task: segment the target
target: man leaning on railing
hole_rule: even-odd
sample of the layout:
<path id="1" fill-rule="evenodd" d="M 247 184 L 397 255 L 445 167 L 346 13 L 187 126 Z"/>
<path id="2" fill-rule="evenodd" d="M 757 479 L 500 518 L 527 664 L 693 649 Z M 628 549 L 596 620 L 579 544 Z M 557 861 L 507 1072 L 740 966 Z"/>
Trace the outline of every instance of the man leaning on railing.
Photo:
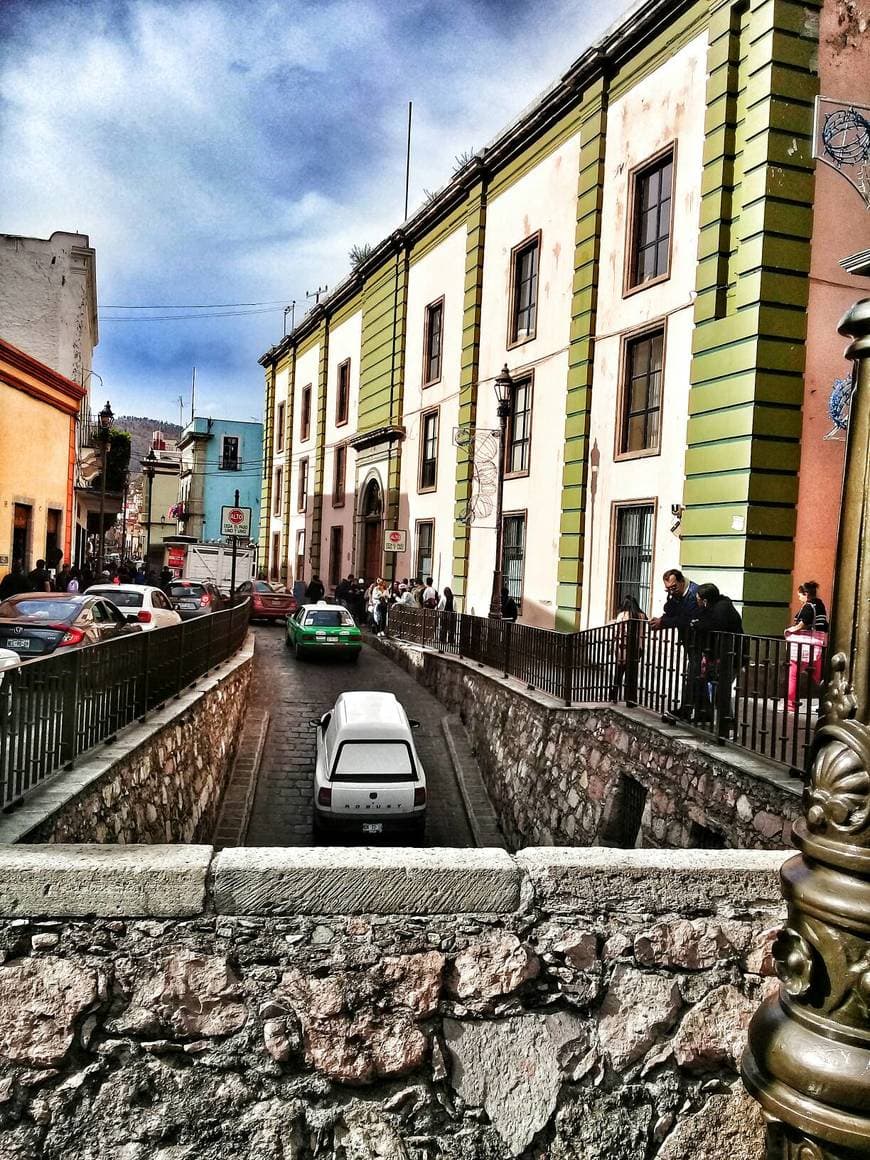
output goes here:
<path id="1" fill-rule="evenodd" d="M 701 672 L 701 651 L 694 643 L 690 629 L 693 620 L 697 619 L 698 613 L 697 595 L 698 587 L 693 581 L 689 580 L 678 569 L 669 569 L 663 575 L 666 597 L 662 615 L 649 620 L 649 628 L 654 631 L 675 628 L 679 639 L 686 649 L 686 663 L 680 703 L 671 709 L 674 715 L 686 720 L 693 718 Z"/>
<path id="2" fill-rule="evenodd" d="M 729 732 L 734 719 L 732 688 L 738 670 L 743 661 L 743 645 L 739 639 L 744 633 L 742 619 L 730 598 L 722 594 L 714 583 L 706 583 L 698 586 L 696 598 L 698 607 L 696 616 L 691 625 L 694 646 L 700 654 L 700 671 L 695 703 L 695 721 L 710 721 L 714 719 L 714 694 L 720 710 L 720 736 Z"/>

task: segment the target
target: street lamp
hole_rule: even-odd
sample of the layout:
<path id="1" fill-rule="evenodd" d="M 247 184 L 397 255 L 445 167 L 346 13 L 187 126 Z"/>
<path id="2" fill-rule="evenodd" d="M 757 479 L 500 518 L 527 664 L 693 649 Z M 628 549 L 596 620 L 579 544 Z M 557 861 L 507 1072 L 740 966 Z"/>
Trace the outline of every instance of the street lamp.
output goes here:
<path id="1" fill-rule="evenodd" d="M 105 536 L 105 501 L 106 489 L 107 455 L 110 438 L 110 433 L 114 417 L 109 401 L 99 413 L 99 435 L 101 446 L 102 460 L 100 506 L 100 520 L 98 566 L 97 571 L 99 576 L 104 570 Z"/>
<path id="2" fill-rule="evenodd" d="M 491 601 L 489 616 L 493 618 L 502 619 L 502 596 L 503 578 L 502 569 L 503 535 L 502 521 L 505 447 L 507 424 L 511 411 L 513 387 L 513 380 L 506 364 L 494 382 L 494 389 L 497 401 L 497 413 L 499 421 L 499 431 L 497 469 L 496 518 L 496 539 Z"/>
<path id="3" fill-rule="evenodd" d="M 146 530 L 146 545 L 145 560 L 146 572 L 150 566 L 151 534 L 152 510 L 153 484 L 158 460 L 152 446 L 142 462 L 144 473 L 148 480 L 148 510 Z"/>

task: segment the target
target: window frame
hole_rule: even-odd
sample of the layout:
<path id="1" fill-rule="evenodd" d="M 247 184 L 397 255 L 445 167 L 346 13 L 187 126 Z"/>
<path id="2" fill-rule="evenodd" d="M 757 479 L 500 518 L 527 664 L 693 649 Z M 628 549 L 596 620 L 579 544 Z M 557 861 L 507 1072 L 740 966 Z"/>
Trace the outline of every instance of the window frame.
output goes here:
<path id="1" fill-rule="evenodd" d="M 276 453 L 283 453 L 285 441 L 285 431 L 286 401 L 282 400 L 277 403 L 276 422 Z"/>
<path id="2" fill-rule="evenodd" d="M 438 459 L 440 447 L 440 408 L 436 407 L 428 409 L 420 414 L 420 426 L 419 455 L 417 485 L 417 494 L 427 494 L 437 490 L 438 476 Z M 424 459 L 426 446 L 426 420 L 435 416 L 434 460 Z M 424 463 L 434 462 L 434 480 L 431 485 L 424 485 L 423 480 Z"/>
<path id="3" fill-rule="evenodd" d="M 510 266 L 506 349 L 510 350 L 532 341 L 537 337 L 538 309 L 541 266 L 542 240 L 542 229 L 529 235 L 511 249 L 510 256 Z M 517 297 L 518 293 L 517 270 L 518 260 L 524 250 L 537 249 L 537 264 L 535 280 L 534 316 L 535 322 L 533 328 L 521 337 L 517 323 Z"/>
<path id="4" fill-rule="evenodd" d="M 349 420 L 350 400 L 350 383 L 351 359 L 349 356 L 337 365 L 336 392 L 335 426 L 339 427 L 347 424 Z M 344 391 L 342 391 L 342 375 L 346 373 L 346 380 L 344 384 Z"/>
<path id="5" fill-rule="evenodd" d="M 221 438 L 221 447 L 219 465 L 219 470 L 224 471 L 238 471 L 241 467 L 241 438 L 237 435 L 228 435 L 224 434 Z M 226 454 L 226 443 L 229 440 L 235 443 L 235 461 L 233 466 L 229 466 Z"/>
<path id="6" fill-rule="evenodd" d="M 328 572 L 327 574 L 329 585 L 334 588 L 340 583 L 343 575 L 342 563 L 343 559 L 343 535 L 344 529 L 343 524 L 330 526 L 329 551 Z M 334 550 L 337 542 L 337 554 Z"/>
<path id="7" fill-rule="evenodd" d="M 518 614 L 522 614 L 525 592 L 525 567 L 528 556 L 528 531 L 529 527 L 528 514 L 528 508 L 505 511 L 502 514 L 502 524 L 501 563 L 502 585 L 507 585 L 507 574 L 504 566 L 506 541 L 505 530 L 505 522 L 509 519 L 522 519 L 524 528 L 522 565 L 520 573 L 520 594 L 519 599 L 514 597 L 518 610 Z"/>
<path id="8" fill-rule="evenodd" d="M 273 482 L 273 509 L 272 513 L 274 517 L 280 517 L 283 512 L 283 492 L 284 470 L 283 465 L 276 467 Z"/>
<path id="9" fill-rule="evenodd" d="M 312 384 L 307 384 L 302 391 L 300 407 L 300 442 L 307 442 L 311 437 Z"/>
<path id="10" fill-rule="evenodd" d="M 659 503 L 657 498 L 649 496 L 613 501 L 611 507 L 607 601 L 608 614 L 610 619 L 614 618 L 618 609 L 616 598 L 617 540 L 618 514 L 621 510 L 634 508 L 649 507 L 652 511 L 650 543 L 650 587 L 649 606 L 642 609 L 648 616 L 652 616 L 652 606 L 654 599 L 654 590 L 657 528 Z"/>
<path id="11" fill-rule="evenodd" d="M 670 279 L 673 264 L 674 211 L 676 202 L 677 142 L 675 138 L 631 169 L 628 176 L 628 208 L 623 268 L 623 297 L 628 297 L 658 285 Z M 634 282 L 636 259 L 639 248 L 637 244 L 639 182 L 649 172 L 659 167 L 670 153 L 672 170 L 667 264 L 664 272 L 647 281 Z"/>
<path id="12" fill-rule="evenodd" d="M 512 374 L 514 385 L 512 390 L 511 409 L 505 434 L 504 457 L 503 467 L 505 479 L 523 478 L 529 476 L 531 468 L 532 443 L 534 410 L 534 368 L 527 371 L 518 370 Z M 512 442 L 512 436 L 515 412 L 513 404 L 516 387 L 528 383 L 529 403 L 528 409 L 529 424 L 526 468 L 518 471 L 510 471 L 509 466 L 509 455 Z"/>
<path id="13" fill-rule="evenodd" d="M 667 349 L 667 316 L 624 332 L 620 337 L 620 346 L 616 419 L 614 434 L 614 461 L 617 462 L 641 458 L 659 456 L 661 452 Z M 655 335 L 661 333 L 662 339 L 661 376 L 659 406 L 659 426 L 657 439 L 654 446 L 635 451 L 623 449 L 623 435 L 629 404 L 629 391 L 630 349 L 633 344 Z"/>
<path id="14" fill-rule="evenodd" d="M 332 508 L 340 508 L 345 506 L 346 498 L 347 448 L 347 444 L 338 444 L 333 449 L 333 475 Z M 340 481 L 338 473 L 339 456 L 341 452 L 343 465 Z M 342 488 L 339 492 L 339 482 Z"/>
<path id="15" fill-rule="evenodd" d="M 308 481 L 309 461 L 309 457 L 304 457 L 299 460 L 297 486 L 297 513 L 307 513 L 308 499 Z"/>
<path id="16" fill-rule="evenodd" d="M 422 376 L 422 385 L 424 389 L 440 382 L 443 376 L 444 352 L 444 313 L 445 296 L 441 294 L 439 298 L 427 304 L 424 309 L 423 357 Z M 438 358 L 438 375 L 429 378 L 431 331 L 430 320 L 436 308 L 440 309 L 441 326 L 439 335 L 440 343 Z"/>
<path id="17" fill-rule="evenodd" d="M 294 581 L 300 581 L 304 580 L 305 565 L 305 537 L 306 533 L 304 528 L 298 528 L 296 531 L 294 548 L 295 548 L 294 562 L 295 566 L 294 571 Z"/>
<path id="18" fill-rule="evenodd" d="M 414 570 L 413 575 L 424 581 L 430 575 L 434 575 L 436 538 L 435 540 L 436 522 L 434 517 L 415 520 L 414 547 Z M 431 556 L 431 570 L 423 570 L 420 563 L 419 540 L 420 527 L 431 526 L 431 542 L 430 546 Z"/>

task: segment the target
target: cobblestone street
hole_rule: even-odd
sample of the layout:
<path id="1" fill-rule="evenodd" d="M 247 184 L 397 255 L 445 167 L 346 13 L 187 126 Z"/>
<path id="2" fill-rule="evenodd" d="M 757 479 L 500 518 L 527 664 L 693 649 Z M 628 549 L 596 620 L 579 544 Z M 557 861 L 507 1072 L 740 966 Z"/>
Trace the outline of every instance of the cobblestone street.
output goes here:
<path id="1" fill-rule="evenodd" d="M 447 710 L 388 659 L 366 645 L 357 665 L 331 661 L 298 661 L 284 646 L 284 625 L 255 627 L 256 643 L 252 711 L 267 710 L 271 716 L 247 838 L 247 846 L 299 846 L 312 844 L 312 785 L 316 735 L 308 726 L 309 719 L 319 717 L 331 707 L 339 694 L 347 690 L 372 690 L 394 692 L 410 717 L 422 722 L 414 740 L 427 774 L 430 801 L 426 838 L 427 846 L 471 846 L 473 840 L 441 724 Z"/>

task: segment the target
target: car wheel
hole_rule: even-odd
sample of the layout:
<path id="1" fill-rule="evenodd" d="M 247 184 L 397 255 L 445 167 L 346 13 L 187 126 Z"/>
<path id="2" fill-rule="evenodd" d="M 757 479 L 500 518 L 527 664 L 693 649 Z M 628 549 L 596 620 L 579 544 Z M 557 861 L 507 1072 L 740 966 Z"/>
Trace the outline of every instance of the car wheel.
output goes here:
<path id="1" fill-rule="evenodd" d="M 293 646 L 289 635 L 285 631 L 285 647 L 289 649 Z"/>

